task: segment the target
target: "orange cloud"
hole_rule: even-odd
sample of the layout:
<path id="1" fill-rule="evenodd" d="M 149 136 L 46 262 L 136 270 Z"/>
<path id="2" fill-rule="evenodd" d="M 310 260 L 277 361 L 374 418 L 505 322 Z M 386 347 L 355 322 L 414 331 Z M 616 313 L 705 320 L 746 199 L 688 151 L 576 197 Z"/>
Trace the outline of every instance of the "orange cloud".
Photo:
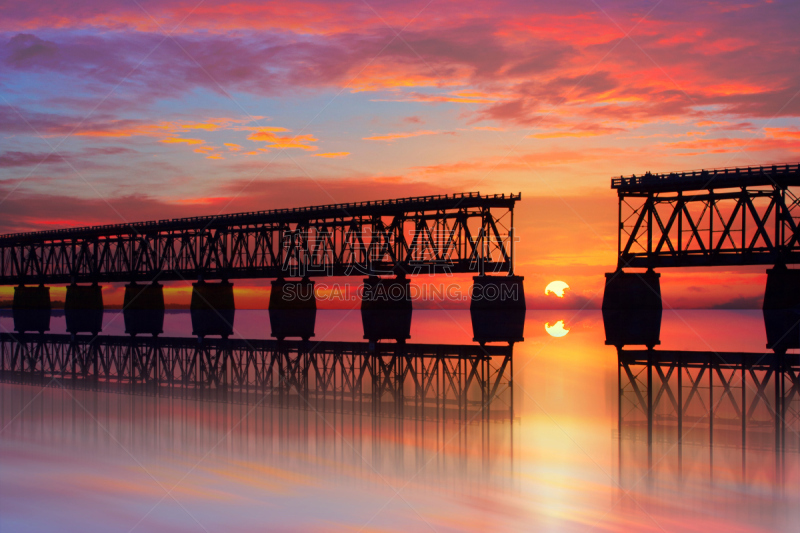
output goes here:
<path id="1" fill-rule="evenodd" d="M 335 158 L 344 158 L 350 155 L 350 152 L 331 152 L 327 153 L 313 154 L 312 157 Z"/>
<path id="2" fill-rule="evenodd" d="M 96 137 L 119 137 L 142 136 L 159 136 L 172 133 L 173 129 L 169 123 L 149 124 L 133 124 L 129 121 L 120 120 L 105 124 L 100 127 L 93 127 L 75 132 L 75 136 Z"/>
<path id="3" fill-rule="evenodd" d="M 699 155 L 703 154 L 759 151 L 778 150 L 782 149 L 795 151 L 800 149 L 800 132 L 795 136 L 791 130 L 780 132 L 767 138 L 755 138 L 751 139 L 739 138 L 726 138 L 700 139 L 670 143 L 661 143 L 665 147 L 671 149 L 696 150 L 696 152 L 683 153 L 680 155 Z"/>
<path id="4" fill-rule="evenodd" d="M 617 133 L 622 130 L 615 128 L 605 128 L 607 129 L 602 129 L 579 131 L 568 131 L 544 133 L 528 135 L 527 138 L 531 138 L 546 139 L 551 138 L 574 137 L 588 137 L 605 135 L 613 133 Z"/>
<path id="5" fill-rule="evenodd" d="M 440 131 L 422 130 L 416 132 L 396 133 L 391 133 L 387 134 L 368 137 L 364 137 L 363 140 L 389 141 L 390 142 L 399 139 L 409 138 L 414 137 L 426 135 L 435 135 L 441 133 Z"/>
<path id="6" fill-rule="evenodd" d="M 186 138 L 168 138 L 160 140 L 160 142 L 173 144 L 174 143 L 197 144 L 202 144 L 206 142 L 202 139 Z"/>
<path id="7" fill-rule="evenodd" d="M 266 142 L 271 148 L 292 149 L 299 149 L 312 151 L 318 148 L 308 143 L 319 141 L 311 134 L 306 134 L 293 136 L 280 136 L 275 133 L 290 131 L 285 128 L 278 128 L 272 127 L 270 128 L 260 128 L 246 138 L 249 140 Z"/>
<path id="8" fill-rule="evenodd" d="M 237 144 L 233 143 L 222 143 L 231 151 L 237 152 L 241 150 L 241 146 Z"/>
<path id="9" fill-rule="evenodd" d="M 765 131 L 770 138 L 783 139 L 800 139 L 800 130 L 793 128 L 764 128 Z"/>
<path id="10" fill-rule="evenodd" d="M 214 154 L 206 156 L 207 159 L 211 159 L 218 160 L 224 159 L 225 158 L 218 154 Z"/>
<path id="11" fill-rule="evenodd" d="M 219 128 L 219 124 L 200 123 L 202 124 L 196 124 L 182 125 L 181 127 L 184 129 L 195 129 L 209 131 L 215 131 Z"/>
<path id="12" fill-rule="evenodd" d="M 500 100 L 511 98 L 505 94 L 501 94 L 485 93 L 477 91 L 468 91 L 456 91 L 442 95 L 438 95 L 415 92 L 392 98 L 372 99 L 372 101 L 407 102 L 418 102 L 441 103 L 447 102 L 452 103 L 461 103 L 484 104 L 494 103 Z"/>

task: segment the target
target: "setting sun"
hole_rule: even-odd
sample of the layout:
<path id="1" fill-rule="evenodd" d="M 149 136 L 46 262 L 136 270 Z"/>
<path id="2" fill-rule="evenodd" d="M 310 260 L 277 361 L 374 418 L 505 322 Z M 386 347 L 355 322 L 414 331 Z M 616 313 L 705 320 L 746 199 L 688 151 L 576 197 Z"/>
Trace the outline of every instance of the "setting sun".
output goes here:
<path id="1" fill-rule="evenodd" d="M 549 295 L 551 292 L 560 298 L 564 298 L 564 290 L 569 289 L 569 285 L 562 281 L 551 281 L 545 289 L 545 295 Z"/>

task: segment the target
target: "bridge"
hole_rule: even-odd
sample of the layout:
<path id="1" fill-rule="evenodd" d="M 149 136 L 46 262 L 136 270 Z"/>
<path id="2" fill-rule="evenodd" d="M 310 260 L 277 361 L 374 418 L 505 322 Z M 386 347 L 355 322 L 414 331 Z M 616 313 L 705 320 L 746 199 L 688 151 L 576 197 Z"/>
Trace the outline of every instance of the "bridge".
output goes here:
<path id="1" fill-rule="evenodd" d="M 101 283 L 127 282 L 124 307 L 133 310 L 164 310 L 162 282 L 186 281 L 193 282 L 192 309 L 217 316 L 230 326 L 235 308 L 231 279 L 273 279 L 269 308 L 279 310 L 316 309 L 313 278 L 337 276 L 365 276 L 362 306 L 369 309 L 411 310 L 408 275 L 473 273 L 478 295 L 499 293 L 500 299 L 483 298 L 473 304 L 480 308 L 511 307 L 525 309 L 522 278 L 514 275 L 515 244 L 514 207 L 521 194 L 482 195 L 474 192 L 231 214 L 0 235 L 0 285 L 15 285 L 14 309 L 22 314 L 50 308 L 49 284 L 68 284 L 65 310 L 103 310 Z M 71 332 L 100 332 L 101 316 L 96 313 L 82 325 L 73 325 Z M 28 325 L 21 323 L 22 330 L 46 331 L 42 314 Z"/>
<path id="2" fill-rule="evenodd" d="M 800 304 L 800 277 L 785 267 L 800 262 L 800 201 L 796 188 L 800 186 L 800 164 L 785 164 L 753 167 L 737 167 L 657 174 L 649 173 L 611 179 L 611 187 L 618 193 L 618 251 L 616 272 L 607 276 L 605 307 L 623 307 L 626 302 L 636 302 L 647 308 L 660 307 L 660 287 L 655 268 L 772 265 L 764 306 L 771 308 L 793 307 Z M 647 268 L 645 275 L 625 273 L 626 268 Z M 799 293 L 788 302 L 786 293 Z"/>
<path id="3" fill-rule="evenodd" d="M 199 280 L 400 274 L 424 272 L 471 273 L 513 273 L 514 238 L 513 231 L 513 208 L 522 195 L 482 195 L 478 193 L 454 194 L 176 219 L 44 231 L 0 236 L 0 281 L 1 285 Z"/>

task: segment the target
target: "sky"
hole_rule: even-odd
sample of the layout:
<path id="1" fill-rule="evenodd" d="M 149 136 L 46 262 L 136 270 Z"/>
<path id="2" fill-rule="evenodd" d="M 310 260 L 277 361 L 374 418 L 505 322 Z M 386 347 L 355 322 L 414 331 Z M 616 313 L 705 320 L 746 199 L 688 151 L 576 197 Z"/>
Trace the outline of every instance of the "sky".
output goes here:
<path id="1" fill-rule="evenodd" d="M 572 305 L 599 306 L 605 273 L 615 269 L 617 204 L 609 178 L 625 174 L 800 161 L 800 5 L 796 2 L 568 1 L 562 2 L 405 0 L 267 2 L 250 0 L 49 0 L 0 3 L 0 233 L 455 192 L 523 193 L 517 209 L 518 273 L 524 275 L 530 306 L 547 306 L 543 288 L 555 278 L 567 282 Z M 766 277 L 760 268 L 664 270 L 661 277 L 665 307 L 760 306 Z M 237 298 L 263 301 L 259 283 L 237 282 Z M 188 287 L 173 287 L 167 295 L 188 300 Z M 108 293 L 121 301 L 119 286 Z"/>

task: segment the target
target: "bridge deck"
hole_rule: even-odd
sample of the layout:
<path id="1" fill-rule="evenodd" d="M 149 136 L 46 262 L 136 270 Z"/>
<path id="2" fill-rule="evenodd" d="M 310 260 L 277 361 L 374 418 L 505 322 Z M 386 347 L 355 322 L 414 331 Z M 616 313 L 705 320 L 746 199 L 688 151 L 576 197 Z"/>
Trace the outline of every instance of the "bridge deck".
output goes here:
<path id="1" fill-rule="evenodd" d="M 630 193 L 673 192 L 727 188 L 765 186 L 776 186 L 782 188 L 793 186 L 800 186 L 800 164 L 784 164 L 780 165 L 749 167 L 734 167 L 653 174 L 649 173 L 639 176 L 634 175 L 626 177 L 612 178 L 611 187 L 617 190 L 620 196 Z"/>

